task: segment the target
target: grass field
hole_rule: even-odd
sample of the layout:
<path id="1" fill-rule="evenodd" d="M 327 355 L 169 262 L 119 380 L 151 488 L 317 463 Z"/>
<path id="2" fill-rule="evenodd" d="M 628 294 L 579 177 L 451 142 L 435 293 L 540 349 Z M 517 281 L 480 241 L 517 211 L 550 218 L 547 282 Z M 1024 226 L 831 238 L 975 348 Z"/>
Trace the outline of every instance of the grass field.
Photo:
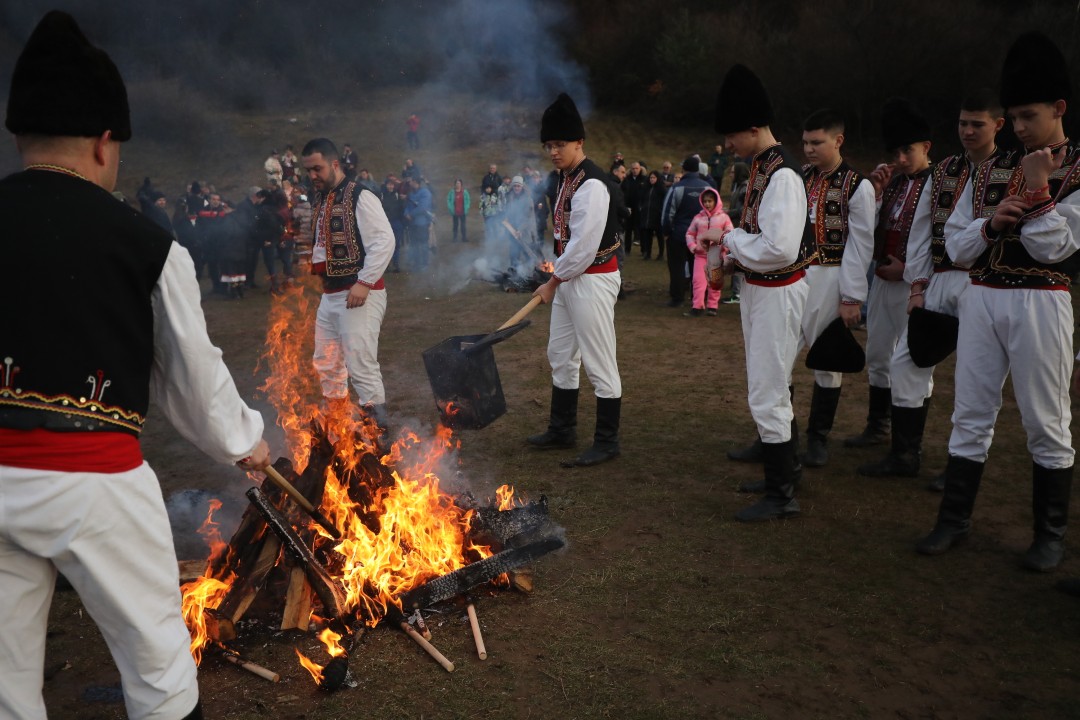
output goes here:
<path id="1" fill-rule="evenodd" d="M 1080 573 L 1074 556 L 1054 575 L 1027 574 L 1017 563 L 1030 538 L 1030 460 L 1011 389 L 1007 390 L 969 544 L 938 558 L 918 557 L 912 546 L 933 524 L 939 498 L 922 487 L 944 465 L 951 407 L 953 358 L 938 368 L 920 480 L 871 480 L 855 475 L 855 467 L 883 452 L 844 450 L 838 439 L 862 430 L 867 401 L 866 374 L 847 376 L 827 468 L 805 471 L 801 519 L 746 527 L 731 519 L 750 500 L 734 490 L 742 480 L 759 478 L 760 467 L 727 462 L 724 452 L 752 438 L 738 306 L 722 306 L 718 317 L 692 319 L 666 307 L 666 265 L 630 256 L 623 270 L 629 293 L 616 310 L 623 388 L 622 458 L 592 469 L 562 469 L 562 454 L 533 451 L 522 440 L 545 426 L 551 376 L 545 357 L 547 308 L 533 312 L 534 326 L 496 347 L 496 355 L 509 410 L 488 429 L 462 432 L 458 467 L 479 495 L 507 482 L 532 499 L 545 494 L 570 543 L 567 550 L 538 562 L 535 592 L 481 597 L 479 608 L 490 659 L 476 661 L 463 609 L 452 608 L 432 618 L 436 644 L 459 668 L 448 675 L 397 632 L 375 631 L 350 664 L 360 686 L 330 695 L 318 691 L 292 657 L 293 644 L 308 652 L 317 642 L 251 627 L 240 649 L 283 675 L 284 684 L 272 685 L 211 657 L 201 666 L 200 681 L 207 718 L 621 718 L 1080 718 L 1080 604 L 1051 589 L 1056 577 Z M 419 353 L 447 336 L 492 330 L 529 299 L 474 280 L 452 295 L 450 271 L 471 247 L 443 245 L 429 274 L 391 276 L 380 355 L 394 423 L 429 429 L 437 417 Z M 238 133 L 196 165 L 132 144 L 126 163 L 132 188 L 145 173 L 175 183 L 205 174 L 227 189 L 258 181 L 267 148 L 317 134 L 354 141 L 365 165 L 397 169 L 405 156 L 401 108 L 383 97 L 378 111 L 356 115 L 307 112 L 291 125 L 286 117 L 226 121 Z M 122 705 L 92 701 L 89 689 L 118 682 L 103 645 L 72 593 L 58 593 L 52 616 L 47 664 L 71 663 L 44 685 L 51 718 L 121 718 Z M 273 422 L 258 368 L 270 299 L 263 289 L 242 302 L 205 301 L 211 337 L 222 349 L 241 390 Z M 235 469 L 215 466 L 172 432 L 158 414 L 150 419 L 143 446 L 168 495 L 205 487 L 237 507 L 247 483 Z M 710 151 L 714 137 L 657 130 L 616 117 L 598 117 L 588 123 L 593 154 L 677 161 L 690 150 Z M 512 167 L 539 145 L 531 136 L 415 153 L 438 188 L 460 173 L 477 182 L 491 160 Z M 797 416 L 805 422 L 813 379 L 799 358 L 795 373 Z M 587 383 L 583 383 L 582 430 L 590 430 L 594 414 Z M 449 133 L 454 118 L 442 112 L 431 123 Z M 394 130 L 375 136 L 363 129 L 385 126 Z"/>

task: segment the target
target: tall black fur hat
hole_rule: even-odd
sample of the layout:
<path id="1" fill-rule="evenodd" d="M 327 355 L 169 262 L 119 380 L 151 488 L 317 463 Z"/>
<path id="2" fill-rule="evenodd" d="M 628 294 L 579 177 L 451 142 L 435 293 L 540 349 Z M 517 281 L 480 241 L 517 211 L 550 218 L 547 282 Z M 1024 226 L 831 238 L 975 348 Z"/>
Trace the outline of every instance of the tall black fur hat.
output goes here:
<path id="1" fill-rule="evenodd" d="M 827 372 L 860 373 L 865 366 L 865 353 L 841 318 L 837 317 L 822 332 L 808 351 L 805 362 L 808 369 Z"/>
<path id="2" fill-rule="evenodd" d="M 725 75 L 718 94 L 715 122 L 715 129 L 718 134 L 727 134 L 747 130 L 753 127 L 767 127 L 773 122 L 773 110 L 768 94 L 760 80 L 750 69 L 741 64 L 734 64 Z"/>
<path id="3" fill-rule="evenodd" d="M 541 127 L 541 142 L 545 143 L 552 140 L 563 141 L 573 141 L 585 139 L 585 131 L 582 119 L 573 100 L 565 93 L 560 93 L 556 100 L 543 113 Z"/>
<path id="4" fill-rule="evenodd" d="M 934 367 L 945 359 L 957 349 L 958 339 L 959 321 L 957 317 L 923 308 L 913 308 L 908 317 L 908 343 L 910 356 L 914 364 L 920 368 Z"/>
<path id="5" fill-rule="evenodd" d="M 1060 99 L 1068 102 L 1071 97 L 1071 86 L 1067 63 L 1059 48 L 1045 35 L 1036 31 L 1019 36 L 1008 51 L 1002 69 L 1000 88 L 1000 100 L 1003 108 L 1038 102 L 1054 102 Z"/>
<path id="6" fill-rule="evenodd" d="M 929 123 L 915 108 L 910 101 L 902 98 L 891 98 L 883 104 L 881 121 L 882 135 L 885 145 L 885 149 L 890 152 L 899 147 L 919 142 L 932 140 L 932 131 Z"/>
<path id="7" fill-rule="evenodd" d="M 7 105 L 6 126 L 14 135 L 31 134 L 54 136 L 95 137 L 110 129 L 114 140 L 125 141 L 131 138 L 129 107 L 125 85 L 118 69 L 106 53 L 90 44 L 70 14 L 54 10 L 46 14 L 33 31 L 15 65 Z"/>

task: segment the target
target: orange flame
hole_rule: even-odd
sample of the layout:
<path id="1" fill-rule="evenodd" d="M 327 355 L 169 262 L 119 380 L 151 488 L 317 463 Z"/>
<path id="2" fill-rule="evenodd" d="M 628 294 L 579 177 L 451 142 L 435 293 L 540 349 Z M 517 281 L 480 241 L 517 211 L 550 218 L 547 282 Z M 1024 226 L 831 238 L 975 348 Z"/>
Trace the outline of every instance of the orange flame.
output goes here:
<path id="1" fill-rule="evenodd" d="M 305 668 L 311 675 L 316 684 L 321 684 L 323 679 L 323 670 L 325 666 L 320 665 L 308 658 L 298 649 L 294 648 L 294 650 L 299 659 L 301 666 Z"/>
<path id="2" fill-rule="evenodd" d="M 205 610 L 214 609 L 220 604 L 228 590 L 231 577 L 224 580 L 213 577 L 213 569 L 229 546 L 221 538 L 218 524 L 213 519 L 213 515 L 222 505 L 221 501 L 215 498 L 210 501 L 208 515 L 198 532 L 210 546 L 211 551 L 207 566 L 203 576 L 181 586 L 182 596 L 182 613 L 191 634 L 190 650 L 195 660 L 196 664 L 200 663 L 203 650 L 211 641 Z"/>
<path id="3" fill-rule="evenodd" d="M 554 273 L 554 263 L 550 261 L 544 261 L 537 266 L 542 271 L 548 273 Z"/>
<path id="4" fill-rule="evenodd" d="M 364 468 L 372 465 L 364 457 L 375 452 L 379 428 L 352 400 L 321 400 L 321 389 L 310 359 L 313 354 L 314 309 L 302 283 L 273 298 L 267 332 L 266 351 L 259 364 L 268 374 L 261 388 L 278 413 L 278 425 L 284 429 L 287 451 L 297 472 L 308 465 L 317 424 L 333 445 L 334 462 L 326 469 L 321 510 L 343 534 L 337 542 L 318 526 L 305 520 L 317 551 L 329 554 L 328 567 L 345 591 L 347 611 L 356 619 L 374 627 L 391 607 L 401 607 L 397 597 L 422 583 L 492 554 L 492 549 L 472 544 L 468 538 L 474 512 L 457 505 L 453 496 L 440 488 L 440 474 L 454 470 L 454 457 L 461 444 L 449 428 L 438 424 L 430 440 L 404 430 L 380 461 L 390 472 L 372 478 Z M 208 576 L 184 588 L 185 616 L 191 629 L 197 627 L 206 644 L 202 610 L 215 608 L 221 602 L 233 578 L 212 578 Z M 320 636 L 332 658 L 344 653 L 340 635 L 327 629 Z M 301 663 L 317 682 L 321 682 L 323 667 L 296 651 Z M 500 509 L 514 506 L 514 489 L 504 485 L 498 492 Z M 211 567 L 227 567 L 229 563 L 211 562 Z M 198 658 L 193 629 L 192 653 Z"/>

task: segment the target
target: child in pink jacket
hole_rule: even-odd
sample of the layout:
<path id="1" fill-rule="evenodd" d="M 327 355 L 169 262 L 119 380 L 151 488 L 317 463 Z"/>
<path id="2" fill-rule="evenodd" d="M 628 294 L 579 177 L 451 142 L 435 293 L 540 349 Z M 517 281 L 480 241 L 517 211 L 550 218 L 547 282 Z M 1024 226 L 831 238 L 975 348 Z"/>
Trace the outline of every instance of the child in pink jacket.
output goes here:
<path id="1" fill-rule="evenodd" d="M 712 188 L 707 188 L 701 192 L 699 201 L 704 209 L 694 217 L 686 235 L 686 242 L 689 249 L 693 254 L 692 295 L 692 308 L 688 315 L 694 317 L 704 314 L 716 316 L 721 290 L 715 290 L 708 286 L 707 269 L 707 256 L 709 245 L 719 243 L 723 234 L 732 229 L 733 225 L 728 215 L 724 212 L 722 201 L 718 192 Z"/>

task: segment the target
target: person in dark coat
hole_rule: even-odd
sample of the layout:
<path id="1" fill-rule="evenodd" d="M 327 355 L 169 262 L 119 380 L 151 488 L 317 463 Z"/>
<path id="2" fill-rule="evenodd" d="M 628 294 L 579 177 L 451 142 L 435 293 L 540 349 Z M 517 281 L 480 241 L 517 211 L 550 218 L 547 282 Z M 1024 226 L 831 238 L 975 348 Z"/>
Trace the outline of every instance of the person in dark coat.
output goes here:
<path id="1" fill-rule="evenodd" d="M 646 260 L 651 259 L 653 240 L 657 239 L 658 260 L 663 259 L 664 249 L 664 243 L 661 229 L 662 225 L 662 210 L 667 191 L 661 173 L 653 170 L 648 176 L 647 180 L 638 197 L 638 210 L 637 214 L 641 241 L 641 257 Z"/>
<path id="2" fill-rule="evenodd" d="M 669 285 L 669 296 L 668 307 L 679 307 L 683 304 L 686 284 L 687 266 L 689 258 L 685 235 L 693 219 L 701 209 L 699 198 L 702 191 L 711 186 L 698 174 L 699 160 L 696 156 L 689 156 L 682 164 L 684 175 L 671 189 L 667 195 L 662 213 L 662 226 L 668 253 Z"/>

